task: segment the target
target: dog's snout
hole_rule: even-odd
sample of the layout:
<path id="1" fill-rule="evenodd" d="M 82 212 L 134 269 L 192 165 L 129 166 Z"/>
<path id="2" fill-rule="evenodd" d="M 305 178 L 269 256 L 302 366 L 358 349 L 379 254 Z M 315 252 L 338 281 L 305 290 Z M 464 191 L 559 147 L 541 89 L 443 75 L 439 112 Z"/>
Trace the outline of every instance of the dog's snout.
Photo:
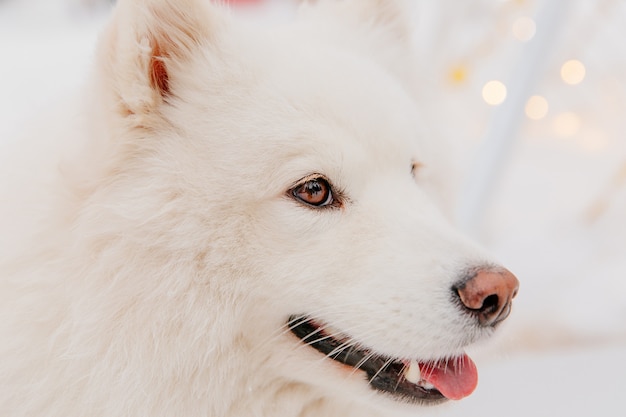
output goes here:
<path id="1" fill-rule="evenodd" d="M 516 277 L 508 270 L 501 268 L 495 269 L 486 268 L 477 270 L 467 278 L 461 281 L 453 290 L 460 300 L 465 310 L 475 316 L 478 322 L 482 326 L 494 326 L 507 318 L 511 310 L 511 304 L 512 300 L 517 294 L 519 283 Z"/>

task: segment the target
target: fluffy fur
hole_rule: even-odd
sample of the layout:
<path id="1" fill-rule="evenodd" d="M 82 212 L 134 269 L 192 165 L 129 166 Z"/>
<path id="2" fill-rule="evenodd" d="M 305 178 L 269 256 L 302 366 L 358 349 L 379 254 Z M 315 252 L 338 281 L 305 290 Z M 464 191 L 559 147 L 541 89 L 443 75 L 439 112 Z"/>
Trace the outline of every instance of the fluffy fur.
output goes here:
<path id="1" fill-rule="evenodd" d="M 493 263 L 486 254 L 451 228 L 440 211 L 441 187 L 447 180 L 440 142 L 434 141 L 417 109 L 410 51 L 410 31 L 400 2 L 367 0 L 322 1 L 305 7 L 296 24 L 266 30 L 246 27 L 206 0 L 121 0 L 100 42 L 94 71 L 83 93 L 3 163 L 0 221 L 0 415 L 8 417 L 45 416 L 332 417 L 393 415 L 416 407 L 372 391 L 361 372 L 351 372 L 302 343 L 286 329 L 289 315 L 306 313 L 347 333 L 360 344 L 392 357 L 429 359 L 455 356 L 467 345 L 490 333 L 473 325 L 450 300 L 450 288 L 468 268 Z M 340 205 L 314 209 L 296 200 L 288 190 L 312 173 L 328 177 Z"/>

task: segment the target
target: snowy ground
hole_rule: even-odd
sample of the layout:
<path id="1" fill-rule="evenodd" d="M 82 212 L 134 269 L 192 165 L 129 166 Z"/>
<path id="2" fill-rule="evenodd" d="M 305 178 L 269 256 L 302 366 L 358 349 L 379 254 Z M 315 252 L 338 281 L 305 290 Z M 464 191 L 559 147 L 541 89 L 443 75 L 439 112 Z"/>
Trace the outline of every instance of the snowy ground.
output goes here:
<path id="1" fill-rule="evenodd" d="M 626 15 L 609 12 L 592 14 L 593 2 L 582 0 L 568 21 L 569 25 L 589 21 L 595 32 L 588 31 L 568 42 L 561 38 L 555 47 L 554 56 L 573 50 L 579 40 L 588 46 L 577 54 L 587 56 L 589 74 L 581 90 L 567 90 L 546 73 L 536 88 L 552 93 L 555 113 L 575 104 L 583 123 L 579 132 L 566 138 L 550 133 L 554 119 L 522 123 L 514 151 L 499 174 L 478 235 L 523 282 L 513 318 L 496 343 L 475 352 L 481 375 L 479 388 L 473 396 L 455 405 L 426 411 L 435 416 L 588 416 L 623 417 L 626 411 L 621 395 L 626 392 L 626 175 L 625 111 L 626 59 L 623 43 L 626 32 L 620 19 Z M 32 113 L 55 103 L 55 98 L 78 85 L 90 63 L 92 48 L 106 13 L 86 10 L 80 0 L 0 0 L 0 146 L 11 139 Z M 443 120 L 459 120 L 447 133 L 479 137 L 484 133 L 494 113 L 476 98 L 480 79 L 463 90 L 444 88 L 441 94 L 450 111 Z M 501 67 L 508 56 L 496 54 L 482 66 L 481 75 Z M 292 2 L 273 0 L 273 16 L 285 15 Z M 461 55 L 467 42 L 447 38 Z M 457 18 L 457 23 L 468 26 L 467 17 Z M 620 2 L 605 1 L 603 7 Z"/>

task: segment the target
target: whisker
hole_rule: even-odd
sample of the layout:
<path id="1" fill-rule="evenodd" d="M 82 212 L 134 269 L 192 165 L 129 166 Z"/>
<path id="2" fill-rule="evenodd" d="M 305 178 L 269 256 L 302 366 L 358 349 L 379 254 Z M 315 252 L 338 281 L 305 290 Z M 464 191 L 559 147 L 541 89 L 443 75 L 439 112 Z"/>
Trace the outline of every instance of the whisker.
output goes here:
<path id="1" fill-rule="evenodd" d="M 384 370 L 393 362 L 393 359 L 389 358 L 391 359 L 387 359 L 387 360 L 379 369 L 369 380 L 370 383 Z"/>
<path id="2" fill-rule="evenodd" d="M 398 379 L 396 385 L 395 383 L 394 391 L 397 390 L 400 384 L 405 378 L 404 376 L 407 369 L 407 364 L 405 363 L 404 362 L 400 371 Z"/>
<path id="3" fill-rule="evenodd" d="M 356 342 L 352 340 L 347 340 L 327 354 L 328 357 L 333 358 L 338 356 L 342 353 L 347 349 L 349 349 L 353 348 L 356 344 Z"/>
<path id="4" fill-rule="evenodd" d="M 330 308 L 320 309 L 305 316 L 300 317 L 295 320 L 284 323 L 269 334 L 264 340 L 257 344 L 255 349 L 259 350 L 264 348 L 275 340 L 289 333 L 294 328 L 304 323 L 309 320 L 319 316 L 344 311 L 350 305 L 343 305 L 341 309 L 336 306 Z"/>
<path id="5" fill-rule="evenodd" d="M 351 370 L 350 376 L 354 375 L 361 367 L 365 363 L 370 360 L 375 356 L 377 356 L 372 352 L 371 352 L 366 355 L 354 366 L 352 372 Z"/>

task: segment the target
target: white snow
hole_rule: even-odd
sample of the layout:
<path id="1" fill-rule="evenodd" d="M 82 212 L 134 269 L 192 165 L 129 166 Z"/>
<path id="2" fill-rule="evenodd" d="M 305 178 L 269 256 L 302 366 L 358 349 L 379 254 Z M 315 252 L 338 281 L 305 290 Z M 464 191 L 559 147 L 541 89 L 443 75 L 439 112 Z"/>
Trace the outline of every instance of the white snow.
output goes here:
<path id="1" fill-rule="evenodd" d="M 523 121 L 510 157 L 506 158 L 485 207 L 480 232 L 476 235 L 520 278 L 521 287 L 512 318 L 494 343 L 474 350 L 480 373 L 480 386 L 470 398 L 446 407 L 428 409 L 425 414 L 439 416 L 588 416 L 619 417 L 626 415 L 622 394 L 626 393 L 626 138 L 626 46 L 625 3 L 575 0 L 564 20 L 562 31 L 533 94 L 543 94 L 550 102 L 550 114 L 542 121 Z M 68 91 L 78 87 L 90 65 L 94 43 L 107 12 L 85 9 L 86 0 L 0 0 L 0 149 L 36 114 Z M 508 79 L 512 58 L 522 47 L 500 30 L 519 16 L 536 14 L 538 1 L 500 1 L 442 2 L 440 8 L 424 0 L 417 21 L 422 36 L 417 44 L 432 73 L 441 75 L 462 58 L 469 69 L 466 84 L 451 85 L 441 76 L 438 97 L 442 113 L 437 116 L 447 135 L 460 137 L 469 157 L 476 151 L 494 113 L 480 98 L 480 86 L 490 78 Z M 557 75 L 561 61 L 578 56 L 586 65 L 588 74 L 580 86 L 566 86 Z M 580 128 L 568 137 L 555 133 L 558 114 L 572 112 L 580 121 Z M 289 15 L 293 2 L 273 0 L 268 8 L 275 19 Z M 247 8 L 248 16 L 256 12 Z"/>

